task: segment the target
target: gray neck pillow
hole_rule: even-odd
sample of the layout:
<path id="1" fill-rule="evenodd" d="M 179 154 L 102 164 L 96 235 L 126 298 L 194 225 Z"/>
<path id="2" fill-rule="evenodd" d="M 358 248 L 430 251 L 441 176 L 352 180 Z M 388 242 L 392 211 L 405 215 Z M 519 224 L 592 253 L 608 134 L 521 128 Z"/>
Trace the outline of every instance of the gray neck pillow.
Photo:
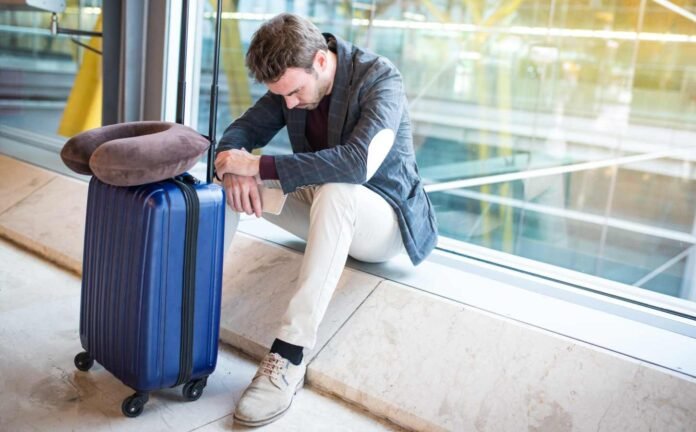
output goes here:
<path id="1" fill-rule="evenodd" d="M 67 141 L 61 152 L 61 158 L 68 167 L 77 173 L 95 176 L 106 183 L 118 186 L 132 186 L 160 181 L 180 174 L 192 168 L 209 147 L 209 141 L 193 129 L 176 123 L 153 121 L 139 121 L 106 126 L 94 129 L 78 134 Z"/>

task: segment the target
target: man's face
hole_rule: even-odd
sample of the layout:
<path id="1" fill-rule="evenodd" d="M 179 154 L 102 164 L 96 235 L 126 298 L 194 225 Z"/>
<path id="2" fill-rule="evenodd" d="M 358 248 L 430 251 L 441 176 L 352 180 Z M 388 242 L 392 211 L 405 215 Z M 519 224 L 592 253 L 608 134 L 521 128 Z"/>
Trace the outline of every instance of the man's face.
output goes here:
<path id="1" fill-rule="evenodd" d="M 290 68 L 283 74 L 279 80 L 273 83 L 266 83 L 267 87 L 272 93 L 283 96 L 288 109 L 301 109 L 312 110 L 316 108 L 321 100 L 327 93 L 330 82 L 321 74 L 325 71 L 321 62 L 315 61 L 312 70 L 308 72 L 304 69 L 300 68 Z"/>

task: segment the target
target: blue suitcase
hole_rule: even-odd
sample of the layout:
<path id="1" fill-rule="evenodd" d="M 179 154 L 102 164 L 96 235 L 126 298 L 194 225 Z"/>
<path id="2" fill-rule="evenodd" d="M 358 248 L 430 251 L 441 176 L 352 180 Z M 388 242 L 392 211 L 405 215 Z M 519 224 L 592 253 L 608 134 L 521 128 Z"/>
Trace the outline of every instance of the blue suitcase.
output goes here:
<path id="1" fill-rule="evenodd" d="M 125 415 L 136 416 L 141 413 L 150 391 L 184 384 L 183 393 L 187 400 L 198 399 L 216 365 L 218 345 L 223 254 L 224 208 L 225 203 L 223 189 L 214 184 L 200 184 L 191 176 L 185 175 L 175 179 L 135 187 L 119 187 L 106 184 L 94 177 L 89 185 L 83 268 L 80 326 L 80 340 L 85 351 L 76 356 L 75 363 L 80 370 L 88 370 L 95 360 L 137 392 L 125 400 L 122 407 Z"/>
<path id="2" fill-rule="evenodd" d="M 216 364 L 217 359 L 221 297 L 225 202 L 224 189 L 212 183 L 215 140 L 222 2 L 218 1 L 217 8 L 213 76 L 211 88 L 207 182 L 202 184 L 189 174 L 155 183 L 130 187 L 110 186 L 93 177 L 89 186 L 87 208 L 80 321 L 80 339 L 84 350 L 75 357 L 75 367 L 86 372 L 96 361 L 136 392 L 122 402 L 122 413 L 129 417 L 138 416 L 142 411 L 151 391 L 184 384 L 183 395 L 186 400 L 198 400 Z M 188 10 L 188 0 L 183 0 L 179 63 L 179 78 L 176 121 L 183 124 Z"/>

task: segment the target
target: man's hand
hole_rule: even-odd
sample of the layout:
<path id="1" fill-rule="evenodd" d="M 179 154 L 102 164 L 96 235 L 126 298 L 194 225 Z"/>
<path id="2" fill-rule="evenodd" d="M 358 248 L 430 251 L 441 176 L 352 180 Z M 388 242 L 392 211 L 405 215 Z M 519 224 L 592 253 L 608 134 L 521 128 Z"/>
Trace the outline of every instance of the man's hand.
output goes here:
<path id="1" fill-rule="evenodd" d="M 255 177 L 234 175 L 235 174 L 225 174 L 223 178 L 223 184 L 227 199 L 227 203 L 237 212 L 244 212 L 249 215 L 254 214 L 259 218 L 262 213 L 262 205 L 258 185 Z"/>
<path id="2" fill-rule="evenodd" d="M 256 176 L 259 172 L 260 156 L 253 155 L 245 150 L 239 150 L 233 149 L 218 153 L 215 162 L 215 166 L 218 177 L 220 177 L 226 174 L 232 174 L 242 176 L 248 176 L 252 177 Z"/>

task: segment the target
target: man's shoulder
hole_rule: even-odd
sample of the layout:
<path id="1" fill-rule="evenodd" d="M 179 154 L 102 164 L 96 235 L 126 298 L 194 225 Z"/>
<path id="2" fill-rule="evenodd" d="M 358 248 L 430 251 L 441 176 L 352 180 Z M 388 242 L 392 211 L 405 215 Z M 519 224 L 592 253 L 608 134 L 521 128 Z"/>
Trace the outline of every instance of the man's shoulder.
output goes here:
<path id="1" fill-rule="evenodd" d="M 336 36 L 333 36 L 336 40 L 339 53 L 346 57 L 350 57 L 353 64 L 354 73 L 358 75 L 363 75 L 369 73 L 382 73 L 385 71 L 398 71 L 395 65 L 386 57 L 376 53 L 368 49 L 355 45 Z"/>
<path id="2" fill-rule="evenodd" d="M 356 63 L 362 67 L 362 69 L 373 71 L 397 70 L 396 66 L 386 57 L 360 47 L 355 47 L 356 51 Z"/>
<path id="3" fill-rule="evenodd" d="M 354 72 L 353 77 L 354 81 L 364 84 L 368 84 L 377 82 L 387 78 L 391 79 L 396 78 L 400 78 L 400 73 L 397 67 L 387 58 L 369 51 L 358 48 L 356 54 L 354 65 Z"/>

